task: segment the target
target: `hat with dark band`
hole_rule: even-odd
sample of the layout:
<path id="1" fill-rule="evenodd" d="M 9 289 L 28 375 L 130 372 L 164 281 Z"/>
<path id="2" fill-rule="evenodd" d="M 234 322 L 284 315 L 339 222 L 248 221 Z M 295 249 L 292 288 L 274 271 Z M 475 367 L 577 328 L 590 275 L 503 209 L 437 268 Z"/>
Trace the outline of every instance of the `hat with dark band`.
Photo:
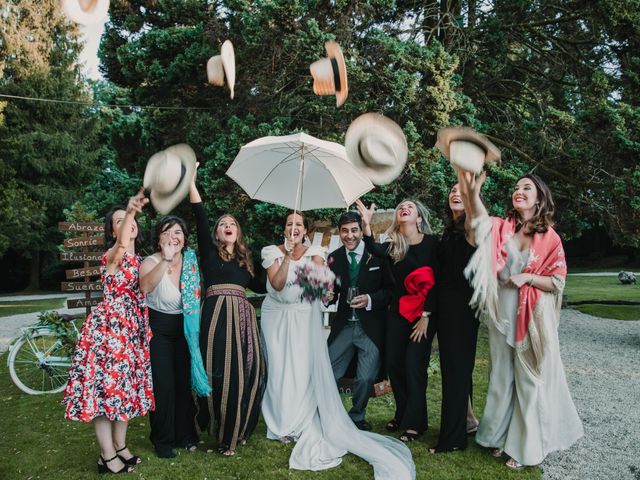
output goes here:
<path id="1" fill-rule="evenodd" d="M 166 215 L 177 206 L 187 195 L 191 181 L 196 169 L 196 156 L 193 150 L 186 144 L 179 144 L 170 147 L 153 155 L 148 161 L 144 175 L 143 184 L 145 189 L 150 191 L 150 200 L 155 209 L 161 214 Z"/>
<path id="2" fill-rule="evenodd" d="M 313 90 L 316 95 L 336 95 L 336 104 L 338 108 L 345 102 L 348 95 L 348 86 L 346 64 L 340 46 L 335 42 L 325 42 L 325 48 L 327 53 L 327 57 L 310 64 L 310 71 L 313 78 Z"/>
<path id="3" fill-rule="evenodd" d="M 484 136 L 472 129 L 467 127 L 447 127 L 438 131 L 436 144 L 435 145 L 450 162 L 454 166 L 466 171 L 477 173 L 481 172 L 485 163 L 490 163 L 499 162 L 501 158 L 501 153 L 499 149 Z"/>

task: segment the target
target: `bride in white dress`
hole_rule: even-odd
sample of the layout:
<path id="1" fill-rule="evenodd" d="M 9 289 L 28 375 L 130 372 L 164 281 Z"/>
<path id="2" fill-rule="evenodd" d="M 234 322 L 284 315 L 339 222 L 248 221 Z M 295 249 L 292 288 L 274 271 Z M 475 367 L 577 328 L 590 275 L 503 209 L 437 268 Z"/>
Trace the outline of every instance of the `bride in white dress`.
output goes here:
<path id="1" fill-rule="evenodd" d="M 295 440 L 296 444 L 289 459 L 289 467 L 293 469 L 318 471 L 334 467 L 341 463 L 342 457 L 349 451 L 373 465 L 375 479 L 415 479 L 415 467 L 409 449 L 399 440 L 357 429 L 343 407 L 332 372 L 322 324 L 319 302 L 311 304 L 301 300 L 301 287 L 294 284 L 296 267 L 309 262 L 324 263 L 325 252 L 322 247 L 312 246 L 308 247 L 302 244 L 307 229 L 306 220 L 301 213 L 287 216 L 285 228 L 285 245 L 265 247 L 262 251 L 262 261 L 268 275 L 267 294 L 261 309 L 261 325 L 267 351 L 268 381 L 262 405 L 262 411 L 267 427 L 267 438 L 283 441 Z"/>

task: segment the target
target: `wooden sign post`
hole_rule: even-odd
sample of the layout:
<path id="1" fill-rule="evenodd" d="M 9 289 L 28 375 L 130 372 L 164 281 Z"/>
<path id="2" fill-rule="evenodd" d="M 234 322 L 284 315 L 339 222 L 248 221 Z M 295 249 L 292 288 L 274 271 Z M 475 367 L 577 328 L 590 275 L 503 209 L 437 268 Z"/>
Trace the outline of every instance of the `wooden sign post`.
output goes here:
<path id="1" fill-rule="evenodd" d="M 103 290 L 101 281 L 90 281 L 91 277 L 100 276 L 100 265 L 89 265 L 94 262 L 101 262 L 103 253 L 94 248 L 104 244 L 104 239 L 102 235 L 104 228 L 103 223 L 83 222 L 59 222 L 59 232 L 78 232 L 81 236 L 64 239 L 64 248 L 69 249 L 79 249 L 82 251 L 66 251 L 59 254 L 62 262 L 84 262 L 82 268 L 69 269 L 65 271 L 67 280 L 83 280 L 81 281 L 69 281 L 61 283 L 61 290 L 67 292 L 85 292 L 85 298 L 67 300 L 67 308 L 86 307 L 86 314 L 91 313 L 91 308 L 97 305 L 101 300 L 103 296 L 92 296 L 90 292 Z"/>

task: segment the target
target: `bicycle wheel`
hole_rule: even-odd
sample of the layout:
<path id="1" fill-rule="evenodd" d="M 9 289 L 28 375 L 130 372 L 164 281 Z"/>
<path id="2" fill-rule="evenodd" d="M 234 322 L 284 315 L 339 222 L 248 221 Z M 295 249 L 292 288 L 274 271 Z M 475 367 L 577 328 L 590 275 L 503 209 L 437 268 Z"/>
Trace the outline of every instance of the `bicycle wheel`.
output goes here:
<path id="1" fill-rule="evenodd" d="M 66 349 L 53 333 L 47 330 L 38 330 L 27 336 L 20 338 L 13 346 L 8 358 L 10 376 L 17 387 L 26 393 L 34 395 L 60 392 L 64 389 L 67 381 L 70 364 L 70 358 Z"/>

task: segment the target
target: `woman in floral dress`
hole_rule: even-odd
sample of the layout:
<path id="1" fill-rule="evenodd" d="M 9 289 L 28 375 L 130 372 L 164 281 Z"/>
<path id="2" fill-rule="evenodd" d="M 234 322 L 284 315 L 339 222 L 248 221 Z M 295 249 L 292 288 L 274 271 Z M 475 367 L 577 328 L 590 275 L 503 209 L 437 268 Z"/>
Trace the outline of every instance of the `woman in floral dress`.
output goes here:
<path id="1" fill-rule="evenodd" d="M 154 402 L 149 351 L 150 330 L 144 296 L 139 287 L 139 267 L 142 259 L 136 253 L 136 240 L 139 234 L 135 216 L 148 201 L 142 190 L 131 198 L 126 209 L 114 206 L 105 216 L 105 245 L 107 249 L 102 260 L 103 300 L 86 319 L 73 354 L 69 378 L 64 397 L 66 419 L 93 423 L 101 453 L 97 466 L 99 473 L 133 472 L 133 465 L 140 463 L 139 457 L 132 455 L 126 445 L 126 435 L 129 419 L 144 415 L 154 408 Z"/>

